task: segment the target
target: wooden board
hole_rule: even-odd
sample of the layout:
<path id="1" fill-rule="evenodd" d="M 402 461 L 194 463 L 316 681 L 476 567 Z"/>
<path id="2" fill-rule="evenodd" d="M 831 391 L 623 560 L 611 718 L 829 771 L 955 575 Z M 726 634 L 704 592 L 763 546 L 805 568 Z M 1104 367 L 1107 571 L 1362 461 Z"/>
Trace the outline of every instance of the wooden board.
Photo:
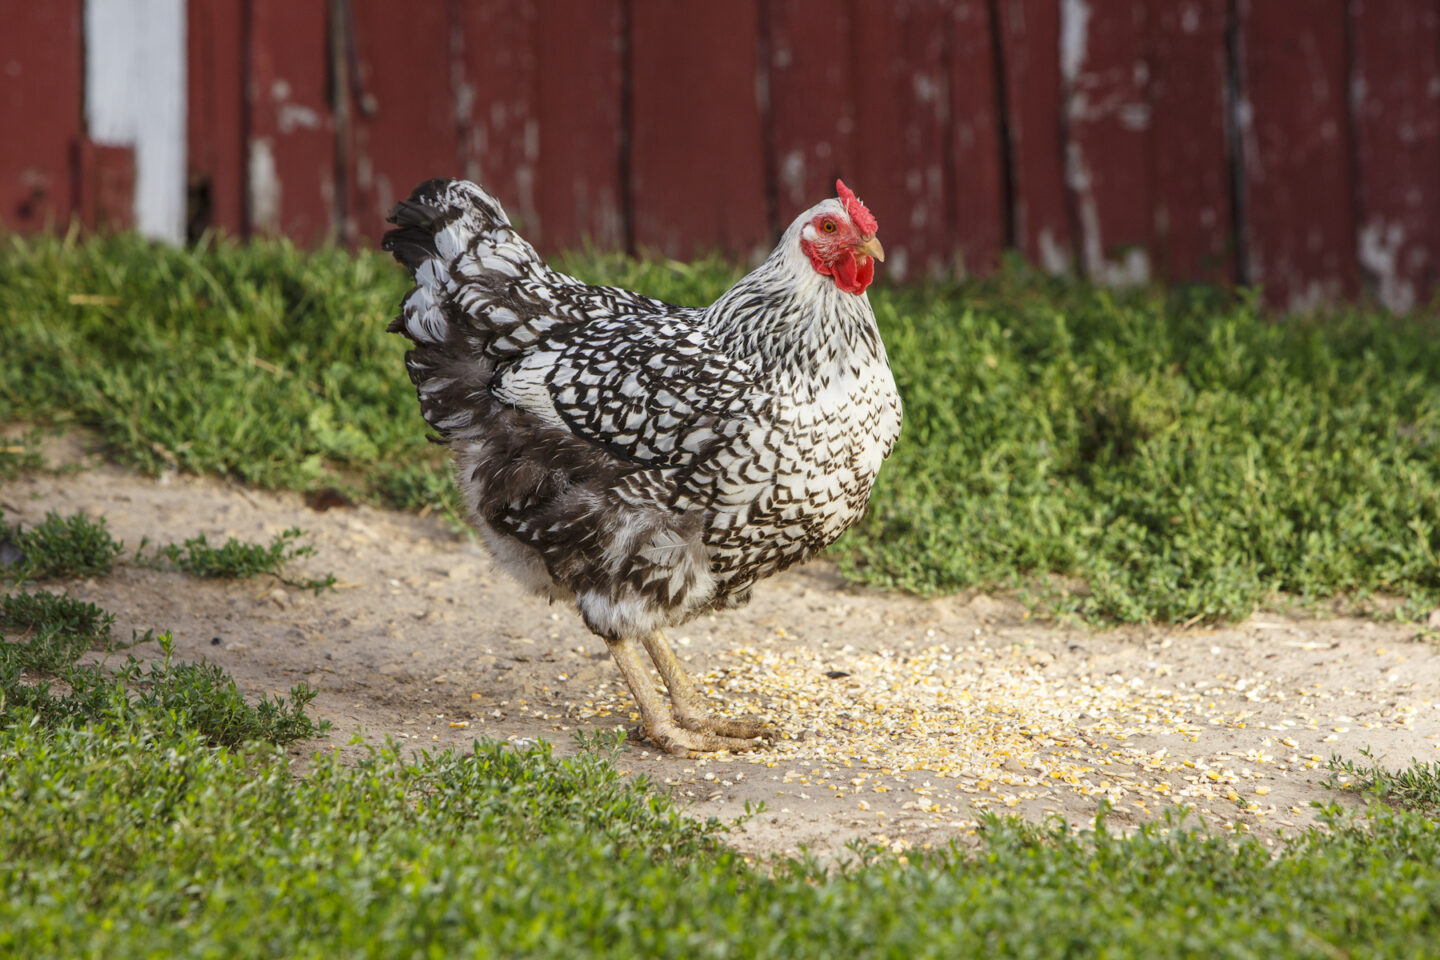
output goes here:
<path id="1" fill-rule="evenodd" d="M 883 269 L 885 277 L 902 280 L 946 275 L 952 271 L 953 219 L 949 133 L 950 94 L 946 58 L 951 25 L 948 11 L 939 4 L 917 0 L 901 0 L 888 4 L 855 3 L 852 72 L 856 117 L 854 147 L 857 173 L 848 183 L 877 216 L 888 257 Z"/>
<path id="2" fill-rule="evenodd" d="M 774 0 L 766 5 L 770 60 L 768 75 L 770 161 L 776 197 L 776 231 L 788 226 L 796 216 L 826 197 L 835 196 L 835 180 L 848 177 L 853 188 L 866 191 L 868 185 L 860 181 L 855 157 L 856 109 L 852 89 L 856 85 L 850 5 L 823 0 Z"/>
<path id="3" fill-rule="evenodd" d="M 353 30 L 354 64 L 347 63 L 348 102 L 338 110 L 348 189 L 346 236 L 357 245 L 375 247 L 387 224 L 383 221 L 391 208 L 418 184 L 432 177 L 461 175 L 462 169 L 452 77 L 452 31 L 457 27 L 445 3 L 398 4 L 384 0 L 348 0 L 351 22 L 339 28 Z"/>
<path id="4" fill-rule="evenodd" d="M 631 12 L 632 117 L 630 159 L 634 238 L 638 248 L 681 259 L 718 250 L 755 258 L 769 251 L 774 238 L 769 237 L 763 154 L 763 124 L 756 91 L 758 10 L 756 0 L 735 0 L 722 4 L 678 4 L 663 0 L 632 0 Z"/>
<path id="5" fill-rule="evenodd" d="M 1264 286 L 1267 303 L 1288 309 L 1301 309 L 1357 293 L 1348 83 L 1346 73 L 1345 0 L 1242 0 L 1238 3 L 1241 56 L 1241 84 L 1248 109 L 1241 123 L 1245 167 L 1244 222 L 1249 279 Z"/>
<path id="6" fill-rule="evenodd" d="M 537 219 L 536 174 L 539 147 L 538 126 L 534 103 L 535 75 L 535 4 L 526 0 L 484 0 L 459 4 L 459 25 L 463 55 L 454 108 L 460 124 L 461 154 L 465 176 L 480 183 L 501 201 L 512 221 L 524 232 L 531 233 Z"/>
<path id="7" fill-rule="evenodd" d="M 951 8 L 952 20 L 949 35 L 951 141 L 952 243 L 958 267 L 966 273 L 993 270 L 1006 243 L 1006 188 L 998 116 L 997 62 L 994 49 L 994 30 L 989 3 L 984 0 L 956 0 Z"/>
<path id="8" fill-rule="evenodd" d="M 192 236 L 198 229 L 217 228 L 236 236 L 245 234 L 245 142 L 244 38 L 246 29 L 243 0 L 187 0 L 187 182 Z"/>
<path id="9" fill-rule="evenodd" d="M 1149 103 L 1145 5 L 1137 0 L 1097 0 L 1088 4 L 1073 3 L 1061 5 L 1060 56 L 1064 103 L 1066 180 L 1082 269 L 1094 281 L 1109 284 L 1145 283 L 1151 276 L 1152 188 L 1149 158 L 1151 112 Z"/>
<path id="10" fill-rule="evenodd" d="M 52 226 L 64 230 L 75 213 L 75 167 L 82 128 L 83 67 L 82 8 L 81 0 L 56 0 L 39 4 L 30 0 L 0 0 L 0 92 L 0 129 L 4 129 L 7 143 L 0 151 L 0 225 L 8 229 L 31 231 Z"/>
<path id="11" fill-rule="evenodd" d="M 135 194 L 136 188 L 136 158 L 134 147 L 93 143 L 88 137 L 82 137 L 76 145 L 76 175 L 77 179 L 76 214 L 83 226 L 90 230 L 113 232 L 133 230 L 136 224 Z"/>
<path id="12" fill-rule="evenodd" d="M 256 233 L 282 233 L 309 244 L 336 236 L 335 218 L 341 201 L 336 173 L 335 130 L 329 100 L 329 44 L 327 5 L 319 2 L 292 3 L 285 0 L 249 0 L 250 75 L 248 79 L 247 222 Z"/>
<path id="13" fill-rule="evenodd" d="M 545 0 L 537 9 L 535 69 L 536 115 L 539 129 L 535 195 L 536 229 L 527 237 L 547 254 L 591 244 L 604 249 L 625 248 L 627 229 L 621 163 L 623 144 L 622 7 L 620 0 Z"/>
<path id="14" fill-rule="evenodd" d="M 1071 268 L 1074 254 L 1062 159 L 1064 151 L 1060 120 L 1062 107 L 1059 4 L 1052 0 L 998 0 L 1012 170 L 1013 208 L 1011 213 L 1017 245 L 1026 257 L 1050 273 L 1064 273 Z"/>
<path id="15" fill-rule="evenodd" d="M 1358 197 L 1358 256 L 1368 289 L 1385 305 L 1399 311 L 1411 310 L 1432 296 L 1440 279 L 1440 10 L 1432 0 L 1354 0 L 1349 10 L 1353 48 L 1353 88 L 1359 91 L 1354 119 Z"/>
<path id="16" fill-rule="evenodd" d="M 1149 25 L 1151 49 L 1149 95 L 1150 102 L 1154 253 L 1158 276 L 1173 281 L 1233 282 L 1235 275 L 1235 242 L 1231 203 L 1231 154 L 1227 142 L 1225 89 L 1227 0 L 1184 0 L 1155 6 Z"/>

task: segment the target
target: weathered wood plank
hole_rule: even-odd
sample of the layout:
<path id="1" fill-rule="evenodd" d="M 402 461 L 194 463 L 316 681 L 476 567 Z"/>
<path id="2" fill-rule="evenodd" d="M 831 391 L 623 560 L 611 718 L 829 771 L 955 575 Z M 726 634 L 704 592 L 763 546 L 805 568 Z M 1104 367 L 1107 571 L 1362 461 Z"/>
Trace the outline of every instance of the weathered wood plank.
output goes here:
<path id="1" fill-rule="evenodd" d="M 1440 280 L 1440 9 L 1433 0 L 1354 0 L 1349 10 L 1354 56 L 1352 83 L 1356 144 L 1358 200 L 1358 256 L 1367 284 L 1382 303 L 1398 312 L 1413 309 L 1431 296 Z"/>
<path id="2" fill-rule="evenodd" d="M 888 4 L 856 3 L 853 9 L 856 51 L 853 93 L 856 107 L 855 153 L 857 173 L 846 183 L 860 195 L 879 219 L 888 257 L 883 272 L 895 280 L 943 275 L 951 271 L 954 217 L 947 181 L 952 173 L 948 164 L 950 93 L 945 50 L 951 29 L 949 12 L 942 4 L 920 0 L 902 0 Z"/>
<path id="3" fill-rule="evenodd" d="M 248 111 L 250 136 L 247 152 L 248 222 L 254 233 L 287 235 L 307 244 L 335 237 L 338 205 L 334 122 L 329 100 L 327 5 L 315 2 L 298 4 L 279 0 L 250 0 L 250 66 Z"/>
<path id="4" fill-rule="evenodd" d="M 1071 269 L 1074 250 L 1062 158 L 1064 149 L 1060 120 L 1063 107 L 1060 66 L 1060 5 L 1053 0 L 999 0 L 998 9 L 1000 19 L 1012 164 L 1013 214 L 1017 246 L 1028 258 L 1050 273 L 1064 273 Z"/>
<path id="5" fill-rule="evenodd" d="M 592 243 L 603 249 L 624 249 L 627 234 L 620 163 L 623 136 L 622 11 L 620 0 L 546 0 L 538 5 L 536 64 L 536 114 L 539 124 L 539 150 L 536 165 L 536 193 L 537 228 L 528 238 L 544 252 L 553 252 Z"/>
<path id="6" fill-rule="evenodd" d="M 244 85 L 244 5 L 242 0 L 187 0 L 187 185 L 190 198 L 190 230 L 215 227 L 237 236 L 245 233 L 245 169 L 244 116 L 246 99 Z"/>
<path id="7" fill-rule="evenodd" d="M 769 251 L 771 240 L 767 221 L 763 158 L 763 124 L 756 91 L 758 10 L 755 0 L 699 5 L 677 4 L 662 0 L 633 0 L 631 42 L 633 122 L 631 150 L 631 190 L 636 246 L 677 258 L 718 250 L 755 257 Z"/>
<path id="8" fill-rule="evenodd" d="M 952 240 L 961 270 L 968 273 L 989 271 L 997 264 L 1005 243 L 1005 175 L 999 128 L 996 60 L 994 54 L 990 7 L 986 0 L 955 0 L 951 9 L 950 50 L 947 58 L 950 64 L 951 164 L 953 226 Z"/>
<path id="9" fill-rule="evenodd" d="M 1152 47 L 1150 89 L 1155 257 L 1159 275 L 1167 279 L 1227 283 L 1234 281 L 1235 244 L 1231 202 L 1231 156 L 1227 143 L 1225 89 L 1227 0 L 1182 0 L 1155 6 L 1149 27 Z"/>
<path id="10" fill-rule="evenodd" d="M 82 4 L 78 1 L 35 3 L 30 0 L 0 0 L 0 76 L 0 129 L 7 131 L 8 146 L 0 150 L 0 223 L 9 230 L 34 231 L 52 224 L 63 229 L 75 213 L 75 162 L 82 125 L 83 67 Z"/>
<path id="11" fill-rule="evenodd" d="M 1080 259 L 1086 274 L 1101 284 L 1133 284 L 1147 282 L 1151 275 L 1152 187 L 1149 157 L 1151 116 L 1149 100 L 1145 5 L 1137 0 L 1099 0 L 1061 4 L 1061 72 L 1064 95 L 1066 181 L 1074 213 Z"/>
<path id="12" fill-rule="evenodd" d="M 461 169 L 455 97 L 452 87 L 452 44 L 457 44 L 446 3 L 396 4 L 387 0 L 349 0 L 351 23 L 338 26 L 353 31 L 354 65 L 346 64 L 349 98 L 341 110 L 348 185 L 346 236 L 365 246 L 374 246 L 386 227 L 384 217 L 416 184 L 433 177 L 458 175 Z"/>
<path id="13" fill-rule="evenodd" d="M 1346 13 L 1344 0 L 1241 0 L 1238 5 L 1243 99 L 1239 110 L 1245 162 L 1244 223 L 1250 280 L 1263 285 L 1268 303 L 1289 309 L 1303 309 L 1357 293 L 1357 273 L 1345 46 Z"/>
<path id="14" fill-rule="evenodd" d="M 539 151 L 538 119 L 535 104 L 536 5 L 528 0 L 481 0 L 457 5 L 462 54 L 455 103 L 460 126 L 461 153 L 466 177 L 478 182 L 500 199 L 512 221 L 523 231 L 530 232 L 537 222 L 536 170 Z"/>
<path id="15" fill-rule="evenodd" d="M 848 177 L 856 181 L 856 189 L 864 190 L 866 185 L 858 182 L 855 156 L 856 108 L 852 92 L 857 83 L 852 41 L 851 5 L 822 0 L 773 0 L 768 6 L 771 63 L 769 88 L 772 160 L 776 182 L 778 227 L 784 228 L 799 214 L 822 199 L 834 195 L 836 178 Z"/>

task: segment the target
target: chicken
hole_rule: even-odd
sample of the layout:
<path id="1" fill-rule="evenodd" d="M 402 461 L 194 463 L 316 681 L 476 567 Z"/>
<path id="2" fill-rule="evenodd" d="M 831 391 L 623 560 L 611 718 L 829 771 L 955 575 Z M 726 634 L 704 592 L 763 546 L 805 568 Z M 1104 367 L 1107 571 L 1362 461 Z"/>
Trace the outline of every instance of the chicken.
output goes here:
<path id="1" fill-rule="evenodd" d="M 473 182 L 427 181 L 393 209 L 382 245 L 413 272 L 415 284 L 389 328 L 414 342 L 405 359 L 425 419 L 452 452 L 456 481 L 471 520 L 499 563 L 526 585 L 553 600 L 573 601 L 589 630 L 603 638 L 639 707 L 644 736 L 671 754 L 750 749 L 772 733 L 760 720 L 715 717 L 661 631 L 710 611 L 744 605 L 757 581 L 813 555 L 863 516 L 877 473 L 900 433 L 902 407 L 866 291 L 884 254 L 873 215 L 847 187 L 797 217 L 767 260 L 708 307 L 676 306 L 615 287 L 589 285 L 548 267 L 512 227 L 500 204 Z M 645 653 L 664 683 L 668 706 L 647 671 Z"/>

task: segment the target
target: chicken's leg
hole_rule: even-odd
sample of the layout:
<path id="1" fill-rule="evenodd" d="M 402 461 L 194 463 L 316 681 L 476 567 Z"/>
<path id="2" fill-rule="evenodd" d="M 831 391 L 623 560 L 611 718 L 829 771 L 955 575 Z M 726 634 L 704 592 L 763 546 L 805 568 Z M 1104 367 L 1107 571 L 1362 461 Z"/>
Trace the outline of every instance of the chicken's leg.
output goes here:
<path id="1" fill-rule="evenodd" d="M 663 680 L 670 695 L 676 719 L 683 728 L 733 738 L 753 739 L 774 737 L 774 731 L 759 720 L 744 719 L 716 718 L 711 715 L 692 679 L 680 663 L 668 641 L 660 631 L 656 630 L 644 638 L 644 644 Z"/>
<path id="2" fill-rule="evenodd" d="M 640 709 L 643 729 L 648 738 L 666 752 L 680 756 L 692 756 L 699 752 L 729 750 L 738 752 L 753 749 L 755 744 L 752 740 L 734 738 L 703 730 L 686 729 L 679 725 L 654 687 L 632 639 L 623 638 L 618 640 L 607 640 L 611 653 Z"/>

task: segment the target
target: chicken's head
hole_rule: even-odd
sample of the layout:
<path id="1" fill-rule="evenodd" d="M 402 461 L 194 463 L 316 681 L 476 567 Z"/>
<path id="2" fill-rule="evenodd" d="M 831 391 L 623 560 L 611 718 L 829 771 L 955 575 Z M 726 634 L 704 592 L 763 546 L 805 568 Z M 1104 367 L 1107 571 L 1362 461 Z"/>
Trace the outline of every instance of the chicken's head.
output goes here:
<path id="1" fill-rule="evenodd" d="M 832 277 L 839 290 L 855 295 L 863 294 L 873 280 L 875 260 L 884 261 L 884 250 L 876 235 L 879 223 L 855 194 L 841 180 L 836 181 L 839 201 L 826 201 L 802 228 L 800 243 L 802 250 L 818 273 Z"/>

